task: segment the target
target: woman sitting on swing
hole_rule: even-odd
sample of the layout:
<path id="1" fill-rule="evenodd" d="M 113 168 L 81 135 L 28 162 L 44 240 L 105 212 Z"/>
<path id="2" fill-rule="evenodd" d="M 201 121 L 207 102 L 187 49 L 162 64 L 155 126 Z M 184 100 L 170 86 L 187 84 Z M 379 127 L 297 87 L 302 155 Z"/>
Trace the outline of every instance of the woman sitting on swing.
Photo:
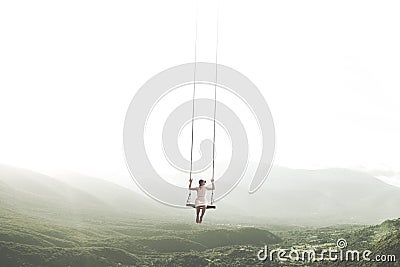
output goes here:
<path id="1" fill-rule="evenodd" d="M 206 210 L 207 206 L 208 205 L 206 196 L 207 190 L 215 190 L 214 179 L 211 179 L 212 186 L 211 187 L 205 186 L 206 182 L 205 180 L 199 180 L 199 187 L 192 187 L 192 180 L 194 179 L 190 179 L 189 182 L 189 190 L 193 190 L 197 191 L 197 196 L 195 201 L 196 215 L 196 223 L 202 223 L 202 220 Z M 202 212 L 200 217 L 199 219 L 200 210 L 202 210 Z"/>

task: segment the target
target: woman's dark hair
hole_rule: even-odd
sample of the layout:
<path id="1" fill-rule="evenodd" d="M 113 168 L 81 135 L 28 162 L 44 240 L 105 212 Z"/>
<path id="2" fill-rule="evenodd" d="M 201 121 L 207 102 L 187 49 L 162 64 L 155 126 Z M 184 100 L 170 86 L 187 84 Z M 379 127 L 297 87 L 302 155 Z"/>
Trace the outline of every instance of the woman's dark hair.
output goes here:
<path id="1" fill-rule="evenodd" d="M 199 186 L 203 185 L 202 184 L 202 182 L 207 182 L 204 180 L 200 179 L 199 182 Z"/>

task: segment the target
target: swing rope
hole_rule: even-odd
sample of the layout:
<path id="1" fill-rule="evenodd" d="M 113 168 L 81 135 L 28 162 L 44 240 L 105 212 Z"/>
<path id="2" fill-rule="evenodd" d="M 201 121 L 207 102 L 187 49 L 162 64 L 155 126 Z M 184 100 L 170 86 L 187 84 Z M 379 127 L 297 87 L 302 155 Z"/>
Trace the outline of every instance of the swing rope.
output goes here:
<path id="1" fill-rule="evenodd" d="M 218 1 L 217 22 L 216 40 L 215 63 L 215 71 L 214 94 L 214 99 L 213 122 L 213 137 L 212 160 L 212 180 L 215 176 L 215 152 L 216 130 L 216 121 L 217 99 L 217 93 L 218 71 L 218 53 L 219 31 L 219 3 Z M 197 9 L 196 7 L 195 38 L 195 46 L 194 50 L 195 54 L 194 59 L 194 69 L 193 90 L 192 101 L 191 136 L 190 166 L 190 180 L 192 180 L 193 166 L 193 158 L 194 136 L 194 131 L 195 109 L 195 104 L 196 82 L 197 58 L 197 46 L 198 18 Z M 191 191 L 189 187 L 189 194 L 187 200 L 187 204 L 190 204 L 191 198 Z M 214 189 L 212 189 L 211 200 L 211 206 L 214 202 Z"/>
<path id="2" fill-rule="evenodd" d="M 193 156 L 194 136 L 194 126 L 195 106 L 195 102 L 196 82 L 196 78 L 197 58 L 197 41 L 198 21 L 198 12 L 196 7 L 195 31 L 195 37 L 194 58 L 194 67 L 193 82 L 193 86 L 192 107 L 192 113 L 191 124 L 192 122 L 191 129 L 191 141 L 190 162 L 190 180 L 192 180 L 193 164 Z M 189 187 L 189 193 L 187 201 L 187 204 L 189 204 L 191 200 L 191 191 Z"/>
<path id="3" fill-rule="evenodd" d="M 213 141 L 212 162 L 212 179 L 214 179 L 215 173 L 215 151 L 216 131 L 216 120 L 217 100 L 217 92 L 218 72 L 218 54 L 219 24 L 219 6 L 218 4 L 217 18 L 217 22 L 216 41 L 215 64 L 215 73 L 214 94 L 214 103 L 213 124 Z M 212 189 L 211 200 L 211 205 L 213 205 L 214 199 L 214 188 Z"/>

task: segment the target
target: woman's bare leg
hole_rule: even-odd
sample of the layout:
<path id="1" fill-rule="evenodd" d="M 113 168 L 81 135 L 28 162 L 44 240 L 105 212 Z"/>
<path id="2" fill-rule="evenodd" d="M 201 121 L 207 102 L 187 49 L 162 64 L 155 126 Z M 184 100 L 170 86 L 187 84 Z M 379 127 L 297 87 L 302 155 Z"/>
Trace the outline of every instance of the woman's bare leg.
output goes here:
<path id="1" fill-rule="evenodd" d="M 206 206 L 203 206 L 201 207 L 202 211 L 200 218 L 199 223 L 201 223 L 206 210 Z"/>
<path id="2" fill-rule="evenodd" d="M 196 208 L 196 223 L 199 223 L 199 216 L 200 210 L 200 206 L 199 206 L 197 207 Z"/>

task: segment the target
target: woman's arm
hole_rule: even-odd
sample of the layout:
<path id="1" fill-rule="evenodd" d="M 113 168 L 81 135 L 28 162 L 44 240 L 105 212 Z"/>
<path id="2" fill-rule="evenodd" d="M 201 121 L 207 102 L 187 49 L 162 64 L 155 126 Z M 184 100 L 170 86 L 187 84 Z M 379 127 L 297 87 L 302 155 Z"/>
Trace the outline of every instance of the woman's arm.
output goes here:
<path id="1" fill-rule="evenodd" d="M 215 190 L 214 178 L 212 178 L 211 181 L 212 185 L 210 189 L 210 187 L 207 187 L 208 190 Z"/>
<path id="2" fill-rule="evenodd" d="M 197 187 L 191 187 L 193 179 L 190 179 L 189 182 L 189 190 L 197 190 Z"/>

